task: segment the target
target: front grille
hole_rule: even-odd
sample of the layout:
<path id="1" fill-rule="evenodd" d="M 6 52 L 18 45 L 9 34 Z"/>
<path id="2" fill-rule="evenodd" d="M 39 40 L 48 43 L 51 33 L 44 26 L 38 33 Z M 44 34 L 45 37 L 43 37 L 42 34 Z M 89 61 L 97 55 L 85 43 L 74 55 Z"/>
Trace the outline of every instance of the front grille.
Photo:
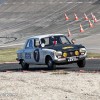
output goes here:
<path id="1" fill-rule="evenodd" d="M 69 51 L 68 53 L 68 57 L 75 56 L 75 55 L 74 51 Z"/>

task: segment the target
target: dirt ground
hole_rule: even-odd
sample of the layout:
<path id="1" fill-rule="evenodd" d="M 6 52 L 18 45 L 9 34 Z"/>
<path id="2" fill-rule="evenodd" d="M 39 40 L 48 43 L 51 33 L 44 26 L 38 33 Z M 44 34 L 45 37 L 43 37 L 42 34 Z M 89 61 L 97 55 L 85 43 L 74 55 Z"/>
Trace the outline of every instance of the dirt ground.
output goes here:
<path id="1" fill-rule="evenodd" d="M 81 71 L 79 72 L 73 72 L 63 71 L 59 70 L 61 71 L 56 71 L 48 72 L 44 71 L 36 72 L 30 72 L 26 71 L 22 72 L 9 72 L 11 71 L 5 72 L 1 72 L 0 75 L 0 100 L 100 100 L 100 73 L 93 72 L 89 73 Z"/>

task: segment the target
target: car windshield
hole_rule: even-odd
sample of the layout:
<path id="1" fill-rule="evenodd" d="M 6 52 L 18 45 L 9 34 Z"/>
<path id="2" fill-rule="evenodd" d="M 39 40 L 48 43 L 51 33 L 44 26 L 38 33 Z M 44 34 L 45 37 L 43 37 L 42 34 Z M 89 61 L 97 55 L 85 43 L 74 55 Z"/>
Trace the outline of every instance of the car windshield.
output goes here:
<path id="1" fill-rule="evenodd" d="M 54 36 L 43 38 L 41 40 L 41 44 L 44 43 L 45 45 L 45 47 L 54 45 L 65 44 L 71 44 L 69 40 L 68 40 L 66 36 L 60 35 L 58 36 Z"/>

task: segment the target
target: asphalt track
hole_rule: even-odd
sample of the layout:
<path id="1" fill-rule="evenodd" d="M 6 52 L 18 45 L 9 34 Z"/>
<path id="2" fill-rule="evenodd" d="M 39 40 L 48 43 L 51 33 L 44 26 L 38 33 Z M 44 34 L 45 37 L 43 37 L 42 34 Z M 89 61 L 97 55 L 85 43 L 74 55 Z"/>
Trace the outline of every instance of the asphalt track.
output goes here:
<path id="1" fill-rule="evenodd" d="M 57 67 L 55 71 L 59 71 L 62 70 L 67 71 L 82 72 L 91 72 L 95 73 L 96 72 L 100 72 L 100 59 L 87 59 L 86 64 L 87 65 L 83 68 L 78 68 L 77 64 L 62 65 L 57 65 Z M 50 72 L 50 70 L 48 70 L 46 65 L 31 65 L 28 71 L 24 71 L 22 70 L 20 65 L 17 63 L 2 63 L 4 64 L 0 64 L 0 72 Z"/>

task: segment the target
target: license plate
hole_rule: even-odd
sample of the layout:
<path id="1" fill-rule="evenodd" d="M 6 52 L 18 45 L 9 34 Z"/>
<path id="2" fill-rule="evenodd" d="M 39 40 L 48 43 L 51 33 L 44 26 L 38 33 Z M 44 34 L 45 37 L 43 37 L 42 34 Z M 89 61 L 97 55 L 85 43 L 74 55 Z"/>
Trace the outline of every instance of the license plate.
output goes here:
<path id="1" fill-rule="evenodd" d="M 69 57 L 68 60 L 68 62 L 77 61 L 79 59 L 75 57 Z"/>

